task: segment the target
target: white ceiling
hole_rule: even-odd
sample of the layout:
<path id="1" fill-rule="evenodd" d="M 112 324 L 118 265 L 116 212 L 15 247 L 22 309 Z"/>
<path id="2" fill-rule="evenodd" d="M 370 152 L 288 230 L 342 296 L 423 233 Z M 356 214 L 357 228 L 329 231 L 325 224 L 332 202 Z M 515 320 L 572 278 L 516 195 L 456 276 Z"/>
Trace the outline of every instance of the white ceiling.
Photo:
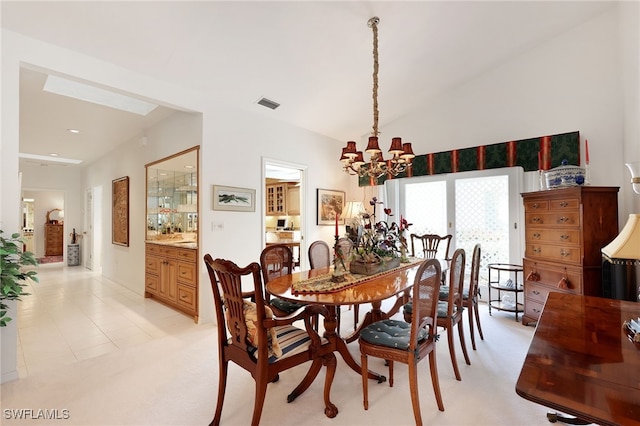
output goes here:
<path id="1" fill-rule="evenodd" d="M 59 45 L 186 88 L 209 94 L 222 105 L 268 116 L 340 140 L 357 139 L 371 131 L 372 121 L 372 30 L 366 26 L 370 17 L 379 16 L 380 81 L 379 102 L 381 126 L 430 103 L 434 98 L 597 15 L 616 4 L 611 1 L 512 1 L 508 2 L 462 1 L 306 1 L 94 2 L 13 2 L 1 1 L 2 27 L 25 35 Z M 81 158 L 89 162 L 143 131 L 173 111 L 163 107 L 145 118 L 40 91 L 45 79 L 39 71 L 22 70 L 20 94 L 20 152 L 48 155 L 54 149 L 62 157 Z M 264 96 L 282 105 L 273 111 L 255 103 Z M 67 134 L 67 128 L 81 128 L 81 135 Z"/>

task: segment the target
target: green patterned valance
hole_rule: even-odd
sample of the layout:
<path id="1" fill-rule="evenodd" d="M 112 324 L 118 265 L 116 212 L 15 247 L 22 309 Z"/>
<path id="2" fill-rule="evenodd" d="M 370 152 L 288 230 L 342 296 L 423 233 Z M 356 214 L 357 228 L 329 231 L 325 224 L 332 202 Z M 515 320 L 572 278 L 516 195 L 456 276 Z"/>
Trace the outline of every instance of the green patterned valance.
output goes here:
<path id="1" fill-rule="evenodd" d="M 580 142 L 579 131 L 507 142 L 422 155 L 417 155 L 413 160 L 413 166 L 406 172 L 395 178 L 413 177 L 508 167 L 520 166 L 526 171 L 534 171 L 540 169 L 547 170 L 561 165 L 562 160 L 567 160 L 569 165 L 580 165 Z M 368 186 L 381 185 L 388 179 L 393 179 L 392 175 L 386 175 L 377 179 L 366 177 L 359 178 L 359 186 Z"/>

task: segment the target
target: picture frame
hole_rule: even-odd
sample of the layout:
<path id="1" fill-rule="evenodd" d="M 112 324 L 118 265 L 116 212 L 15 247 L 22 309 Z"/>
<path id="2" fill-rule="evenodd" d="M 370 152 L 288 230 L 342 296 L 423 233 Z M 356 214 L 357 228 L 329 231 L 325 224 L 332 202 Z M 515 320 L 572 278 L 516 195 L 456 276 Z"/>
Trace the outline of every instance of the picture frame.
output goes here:
<path id="1" fill-rule="evenodd" d="M 251 188 L 229 187 L 230 186 L 213 185 L 213 210 L 228 211 L 254 212 L 256 207 L 255 198 L 256 190 Z"/>
<path id="2" fill-rule="evenodd" d="M 345 191 L 323 189 L 317 188 L 317 225 L 336 225 L 336 214 L 342 215 L 345 204 Z M 344 224 L 344 219 L 339 216 L 338 224 Z"/>
<path id="3" fill-rule="evenodd" d="M 112 181 L 112 244 L 129 247 L 129 177 L 125 176 Z"/>

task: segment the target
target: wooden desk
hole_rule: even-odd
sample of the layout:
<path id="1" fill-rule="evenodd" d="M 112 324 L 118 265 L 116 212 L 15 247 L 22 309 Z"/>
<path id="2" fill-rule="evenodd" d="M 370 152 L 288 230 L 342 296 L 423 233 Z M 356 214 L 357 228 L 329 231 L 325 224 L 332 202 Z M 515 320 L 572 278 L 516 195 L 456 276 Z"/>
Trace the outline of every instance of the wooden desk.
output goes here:
<path id="1" fill-rule="evenodd" d="M 622 327 L 623 321 L 640 316 L 640 303 L 561 293 L 550 292 L 547 299 L 516 385 L 516 392 L 524 398 L 574 416 L 582 420 L 603 425 L 640 425 L 640 348 L 628 339 Z M 551 413 L 549 420 L 555 419 Z"/>
<path id="2" fill-rule="evenodd" d="M 266 285 L 266 291 L 277 297 L 294 302 L 309 304 L 317 304 L 326 306 L 329 311 L 329 317 L 324 320 L 325 331 L 324 337 L 334 343 L 334 351 L 338 352 L 349 366 L 360 375 L 361 367 L 350 354 L 346 344 L 356 339 L 362 326 L 394 315 L 406 300 L 400 297 L 389 312 L 382 312 L 381 307 L 382 301 L 403 293 L 412 287 L 416 273 L 421 263 L 414 263 L 403 268 L 389 272 L 381 276 L 376 276 L 345 289 L 329 293 L 292 293 L 292 285 L 297 282 L 324 275 L 330 272 L 332 268 L 323 268 L 298 272 L 273 279 Z M 354 334 L 346 338 L 341 337 L 336 331 L 337 319 L 337 310 L 342 305 L 350 305 L 372 303 L 372 310 L 367 313 L 360 328 Z M 380 382 L 387 381 L 385 376 L 369 371 L 369 378 L 378 380 Z"/>

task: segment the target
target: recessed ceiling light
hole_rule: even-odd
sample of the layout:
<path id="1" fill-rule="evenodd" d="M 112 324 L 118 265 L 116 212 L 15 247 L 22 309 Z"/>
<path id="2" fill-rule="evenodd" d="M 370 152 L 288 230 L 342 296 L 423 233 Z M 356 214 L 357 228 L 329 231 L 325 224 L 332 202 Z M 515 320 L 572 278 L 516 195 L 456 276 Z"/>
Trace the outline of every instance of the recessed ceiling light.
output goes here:
<path id="1" fill-rule="evenodd" d="M 56 153 L 50 153 L 49 155 L 53 157 L 58 157 L 58 154 Z"/>
<path id="2" fill-rule="evenodd" d="M 48 75 L 47 80 L 43 89 L 45 91 L 109 107 L 145 116 L 155 109 L 158 105 L 95 87 L 74 81 L 65 79 L 52 75 Z"/>
<path id="3" fill-rule="evenodd" d="M 77 129 L 68 129 L 67 128 L 68 132 L 76 134 L 80 133 L 81 132 Z"/>
<path id="4" fill-rule="evenodd" d="M 33 154 L 19 153 L 19 158 L 31 159 L 45 161 L 61 163 L 76 164 L 81 164 L 82 160 L 62 158 L 60 157 L 56 157 L 40 155 Z"/>
<path id="5" fill-rule="evenodd" d="M 185 165 L 184 167 L 188 169 L 192 169 L 195 167 L 192 165 Z"/>

